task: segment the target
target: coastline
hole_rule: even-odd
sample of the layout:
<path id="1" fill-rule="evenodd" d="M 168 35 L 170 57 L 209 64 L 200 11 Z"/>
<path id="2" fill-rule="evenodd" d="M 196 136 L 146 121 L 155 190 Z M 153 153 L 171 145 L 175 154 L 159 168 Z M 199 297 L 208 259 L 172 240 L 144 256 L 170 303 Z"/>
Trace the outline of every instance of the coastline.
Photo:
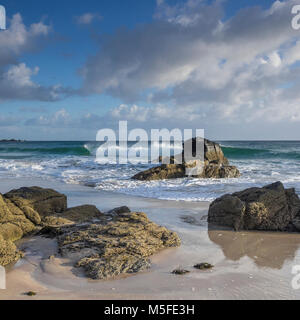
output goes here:
<path id="1" fill-rule="evenodd" d="M 238 232 L 219 230 L 208 230 L 206 219 L 209 202 L 191 202 L 160 200 L 124 195 L 81 186 L 61 183 L 53 180 L 42 180 L 6 179 L 0 185 L 0 192 L 4 193 L 11 189 L 23 186 L 37 186 L 52 188 L 67 195 L 71 206 L 86 204 L 95 204 L 102 212 L 125 204 L 133 210 L 145 212 L 151 220 L 178 233 L 182 241 L 182 247 L 175 249 L 167 249 L 151 257 L 152 266 L 149 271 L 112 280 L 100 281 L 90 281 L 73 270 L 66 260 L 57 258 L 48 262 L 44 260 L 56 251 L 55 241 L 44 238 L 24 238 L 19 245 L 26 253 L 25 257 L 15 265 L 7 269 L 7 290 L 0 290 L 0 300 L 11 299 L 16 300 L 31 299 L 93 299 L 109 300 L 126 299 L 194 299 L 300 299 L 300 291 L 293 290 L 291 284 L 292 276 L 291 271 L 293 265 L 300 264 L 300 234 L 261 232 Z M 209 262 L 215 266 L 212 270 L 204 271 L 193 269 L 193 265 L 202 262 Z M 189 270 L 189 274 L 182 276 L 174 275 L 170 272 L 179 266 Z M 34 297 L 23 296 L 26 291 L 34 291 L 39 294 Z M 27 244 L 30 240 L 30 250 Z"/>

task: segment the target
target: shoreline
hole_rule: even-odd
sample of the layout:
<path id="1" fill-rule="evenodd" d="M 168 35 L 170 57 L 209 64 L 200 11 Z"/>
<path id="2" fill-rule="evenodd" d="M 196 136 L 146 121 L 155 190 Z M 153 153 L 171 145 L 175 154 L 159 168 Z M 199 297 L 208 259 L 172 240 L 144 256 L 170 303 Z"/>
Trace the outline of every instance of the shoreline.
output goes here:
<path id="1" fill-rule="evenodd" d="M 55 252 L 56 247 L 52 240 L 44 238 L 26 238 L 21 241 L 21 248 L 25 248 L 26 257 L 7 270 L 7 290 L 0 290 L 0 300 L 11 300 L 94 299 L 110 300 L 127 299 L 140 299 L 144 300 L 161 299 L 189 299 L 193 300 L 222 299 L 300 299 L 300 292 L 291 288 L 292 275 L 291 270 L 293 265 L 300 264 L 300 234 L 264 232 L 237 232 L 221 230 L 208 230 L 206 219 L 209 202 L 192 202 L 161 200 L 130 196 L 98 190 L 83 186 L 60 183 L 50 180 L 40 180 L 26 181 L 22 179 L 6 179 L 0 185 L 0 192 L 4 193 L 11 189 L 23 186 L 37 186 L 52 188 L 67 195 L 69 206 L 88 204 L 94 204 L 103 212 L 126 204 L 132 210 L 145 212 L 151 220 L 176 232 L 182 240 L 182 247 L 167 249 L 151 257 L 152 266 L 149 271 L 112 280 L 99 281 L 89 280 L 74 271 L 66 259 L 56 258 L 51 262 L 44 260 Z M 207 262 L 215 266 L 212 270 L 204 271 L 193 269 L 193 264 Z M 182 276 L 174 275 L 170 272 L 179 266 L 189 270 L 189 274 Z M 22 295 L 28 291 L 34 291 L 39 294 L 33 298 Z"/>

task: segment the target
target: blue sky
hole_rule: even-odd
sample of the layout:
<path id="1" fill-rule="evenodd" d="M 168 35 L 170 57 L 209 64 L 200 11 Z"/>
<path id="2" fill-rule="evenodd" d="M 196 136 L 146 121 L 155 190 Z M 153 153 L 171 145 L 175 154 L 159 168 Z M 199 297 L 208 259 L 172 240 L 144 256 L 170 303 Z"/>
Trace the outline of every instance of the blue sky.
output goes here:
<path id="1" fill-rule="evenodd" d="M 160 127 L 203 128 L 210 139 L 300 139 L 299 123 L 300 119 L 300 109 L 297 70 L 299 66 L 298 45 L 299 33 L 291 28 L 291 8 L 298 1 L 244 0 L 213 1 L 197 0 L 94 0 L 76 1 L 75 5 L 68 0 L 53 1 L 21 0 L 0 0 L 0 4 L 6 7 L 8 24 L 6 31 L 0 31 L 0 87 L 0 138 L 24 138 L 30 140 L 93 140 L 97 130 L 107 126 L 116 127 L 119 120 L 129 120 L 129 127 L 143 127 L 147 129 Z"/>

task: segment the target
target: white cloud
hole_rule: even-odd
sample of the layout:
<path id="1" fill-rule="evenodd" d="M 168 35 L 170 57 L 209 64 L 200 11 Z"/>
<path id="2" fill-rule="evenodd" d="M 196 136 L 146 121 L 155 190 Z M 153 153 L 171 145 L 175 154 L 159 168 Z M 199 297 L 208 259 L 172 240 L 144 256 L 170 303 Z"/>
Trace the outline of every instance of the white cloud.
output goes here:
<path id="1" fill-rule="evenodd" d="M 46 38 L 51 31 L 50 27 L 41 22 L 33 24 L 28 27 L 25 26 L 23 22 L 20 14 L 15 14 L 12 18 L 10 24 L 5 32 L 0 32 L 0 102 L 11 99 L 30 100 L 36 100 L 49 101 L 58 99 L 60 94 L 64 93 L 65 89 L 56 86 L 50 87 L 43 87 L 33 81 L 33 77 L 38 74 L 39 70 L 38 66 L 30 68 L 24 63 L 19 61 L 23 54 L 36 50 L 41 40 Z"/>
<path id="2" fill-rule="evenodd" d="M 53 127 L 67 127 L 72 126 L 73 122 L 71 115 L 64 109 L 60 109 L 62 110 L 59 110 L 53 114 L 44 116 L 45 115 L 42 115 L 38 117 L 30 119 L 25 122 L 26 125 L 31 126 Z"/>
<path id="3" fill-rule="evenodd" d="M 23 23 L 22 18 L 20 14 L 15 14 L 12 18 L 10 24 L 5 32 L 0 32 L 0 67 L 4 66 L 11 63 L 15 63 L 17 59 L 20 55 L 24 53 L 32 50 L 37 47 L 37 42 L 40 38 L 48 35 L 50 31 L 50 27 L 42 23 L 33 24 L 27 28 Z"/>
<path id="4" fill-rule="evenodd" d="M 272 66 L 277 67 L 279 67 L 281 64 L 281 59 L 278 53 L 276 52 L 272 52 L 269 56 L 269 60 Z"/>
<path id="5" fill-rule="evenodd" d="M 98 53 L 89 59 L 82 70 L 84 81 L 83 93 L 107 93 L 120 98 L 129 104 L 147 100 L 155 105 L 169 105 L 169 117 L 174 117 L 183 110 L 189 110 L 187 119 L 201 119 L 203 123 L 231 121 L 242 122 L 256 121 L 262 117 L 267 121 L 297 121 L 299 112 L 298 102 L 300 97 L 298 91 L 300 78 L 296 63 L 300 61 L 299 48 L 300 34 L 291 28 L 291 7 L 297 0 L 275 1 L 269 9 L 264 10 L 258 7 L 244 9 L 228 20 L 224 20 L 222 2 L 207 5 L 203 0 L 190 0 L 180 5 L 168 5 L 166 1 L 157 1 L 158 6 L 154 23 L 142 26 L 138 26 L 133 30 L 120 30 L 113 35 L 107 37 Z M 146 120 L 152 112 L 138 107 L 136 117 Z M 122 107 L 121 111 L 116 110 L 125 117 L 134 118 L 132 107 Z"/>
<path id="6" fill-rule="evenodd" d="M 76 22 L 81 25 L 88 25 L 92 23 L 96 20 L 101 20 L 102 18 L 99 14 L 91 13 L 86 13 L 80 16 L 76 17 Z"/>
<path id="7" fill-rule="evenodd" d="M 5 83 L 9 83 L 11 85 L 15 86 L 16 90 L 17 89 L 24 87 L 36 87 L 37 85 L 32 82 L 31 77 L 39 72 L 39 68 L 37 66 L 33 69 L 28 68 L 24 63 L 20 63 L 19 65 L 15 65 L 10 68 L 7 72 L 3 74 L 3 82 L 5 82 L 1 85 L 5 85 Z"/>
<path id="8" fill-rule="evenodd" d="M 118 107 L 112 110 L 111 113 L 112 118 L 114 118 L 118 120 L 120 119 L 127 120 L 132 120 L 136 122 L 144 122 L 148 120 L 149 120 L 150 109 L 145 107 L 141 107 L 134 104 L 134 105 L 130 106 L 122 104 Z"/>

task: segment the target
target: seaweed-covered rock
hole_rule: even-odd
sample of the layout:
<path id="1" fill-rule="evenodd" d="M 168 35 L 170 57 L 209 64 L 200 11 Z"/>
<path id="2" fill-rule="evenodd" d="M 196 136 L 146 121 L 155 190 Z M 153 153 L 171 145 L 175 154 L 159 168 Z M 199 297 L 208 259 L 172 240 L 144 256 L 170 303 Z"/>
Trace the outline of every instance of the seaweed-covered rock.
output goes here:
<path id="1" fill-rule="evenodd" d="M 0 194 L 0 235 L 1 239 L 0 264 L 4 265 L 11 262 L 20 257 L 13 242 L 34 231 L 41 226 L 50 228 L 64 225 L 68 225 L 92 220 L 101 216 L 101 212 L 94 206 L 88 205 L 67 209 L 67 200 L 66 196 L 51 189 L 45 189 L 37 187 L 31 187 L 29 188 L 21 188 L 17 190 L 13 190 L 3 195 Z"/>
<path id="2" fill-rule="evenodd" d="M 229 195 L 225 195 L 215 200 L 210 206 L 208 216 L 208 222 L 212 224 L 230 227 L 236 230 L 259 230 L 282 231 L 286 231 L 293 222 L 298 217 L 300 209 L 300 200 L 294 189 L 285 189 L 281 181 L 261 188 L 252 188 Z"/>
<path id="3" fill-rule="evenodd" d="M 182 164 L 176 163 L 176 157 L 171 157 L 170 161 L 170 164 L 162 164 L 161 166 L 155 167 L 139 173 L 135 175 L 132 179 L 145 181 L 156 180 L 171 179 L 182 178 L 189 176 L 200 178 L 235 178 L 240 176 L 239 170 L 234 166 L 230 166 L 228 160 L 225 156 L 219 144 L 202 138 L 201 142 L 204 146 L 204 160 L 196 159 L 188 161 L 185 161 L 184 156 L 184 150 L 179 157 L 182 158 Z M 196 146 L 200 138 L 194 138 L 191 142 L 192 148 L 190 156 L 196 157 Z M 164 160 L 161 157 L 160 161 Z"/>
<path id="4" fill-rule="evenodd" d="M 71 208 L 70 208 L 65 211 L 60 215 L 59 216 L 66 219 L 70 220 L 76 223 L 88 221 L 99 218 L 103 215 L 97 208 L 96 206 L 92 205 L 81 205 L 83 206 L 79 206 Z"/>
<path id="5" fill-rule="evenodd" d="M 41 230 L 41 233 L 44 234 L 48 232 L 52 233 L 55 227 L 56 228 L 68 225 L 73 225 L 77 223 L 90 222 L 94 220 L 98 220 L 103 218 L 103 214 L 93 205 L 83 205 L 67 209 L 66 211 L 60 214 L 45 216 L 47 217 L 43 217 L 42 222 L 44 229 Z"/>
<path id="6" fill-rule="evenodd" d="M 72 221 L 63 217 L 56 215 L 49 215 L 51 216 L 47 216 L 42 219 L 42 224 L 43 228 L 40 233 L 44 233 L 43 229 L 46 228 L 54 228 L 63 226 L 68 225 L 70 225 L 74 224 L 74 221 Z"/>
<path id="7" fill-rule="evenodd" d="M 69 258 L 74 261 L 76 267 L 82 267 L 88 277 L 95 279 L 105 279 L 117 276 L 121 274 L 136 273 L 136 272 L 146 270 L 150 265 L 149 257 L 155 253 L 165 248 L 172 247 L 176 247 L 180 245 L 180 240 L 176 233 L 170 231 L 150 221 L 145 213 L 127 212 L 114 216 L 112 220 L 107 219 L 106 223 L 102 221 L 98 223 L 83 225 L 68 226 L 61 229 L 58 238 L 59 250 L 62 255 Z"/>
<path id="8" fill-rule="evenodd" d="M 13 242 L 8 240 L 9 241 L 4 240 L 2 236 L 0 234 L 0 266 L 5 266 L 16 261 L 20 258 L 22 257 L 22 253 L 19 251 L 17 249 L 14 243 Z"/>
<path id="9" fill-rule="evenodd" d="M 44 216 L 48 214 L 53 214 L 57 212 L 61 212 L 66 210 L 66 196 L 59 193 L 51 189 L 45 189 L 37 187 L 28 187 L 10 191 L 4 195 L 0 195 L 0 234 L 4 240 L 15 241 L 32 232 L 36 229 L 36 226 L 41 224 L 41 216 Z"/>
<path id="10" fill-rule="evenodd" d="M 4 240 L 8 240 L 15 241 L 21 238 L 26 234 L 31 232 L 35 229 L 35 225 L 28 219 L 23 211 L 12 203 L 11 201 L 0 194 L 0 235 Z"/>
<path id="11" fill-rule="evenodd" d="M 53 190 L 36 187 L 14 190 L 0 197 L 0 265 L 4 266 L 19 259 L 22 255 L 17 249 L 13 242 L 34 231 L 38 231 L 42 234 L 52 236 L 58 239 L 59 250 L 62 255 L 71 258 L 76 266 L 84 269 L 88 277 L 95 279 L 104 279 L 123 274 L 133 273 L 144 270 L 150 267 L 149 257 L 161 249 L 179 246 L 181 241 L 176 234 L 150 221 L 144 213 L 131 212 L 128 207 L 115 208 L 108 214 L 101 213 L 95 206 L 89 205 L 80 206 L 68 209 L 66 207 L 67 201 L 65 196 Z"/>

